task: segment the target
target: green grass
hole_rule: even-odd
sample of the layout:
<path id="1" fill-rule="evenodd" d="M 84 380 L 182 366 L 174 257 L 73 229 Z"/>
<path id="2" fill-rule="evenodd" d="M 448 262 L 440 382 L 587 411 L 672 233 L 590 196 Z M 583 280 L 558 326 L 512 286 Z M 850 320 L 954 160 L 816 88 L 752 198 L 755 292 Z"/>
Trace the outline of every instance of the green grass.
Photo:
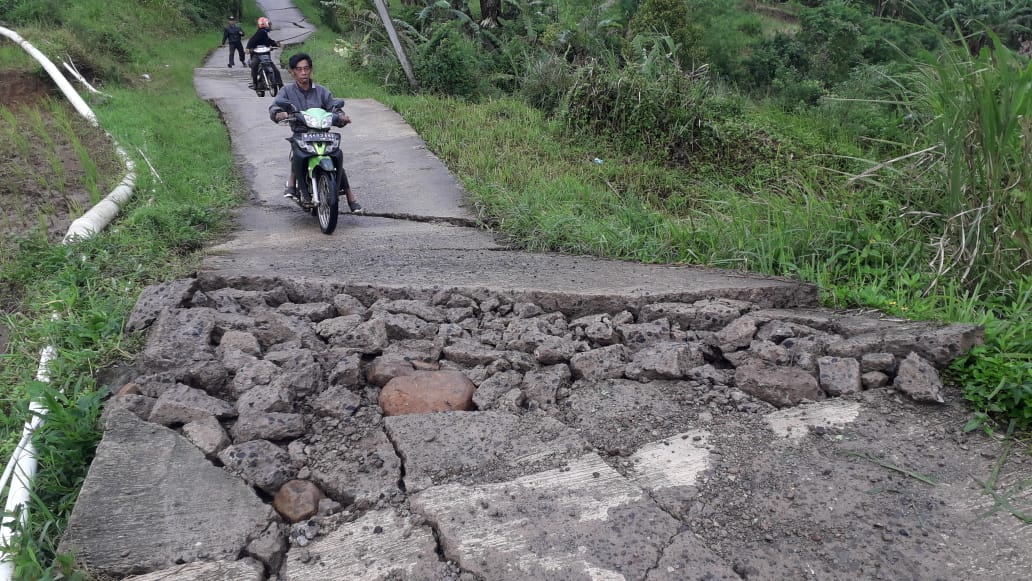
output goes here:
<path id="1" fill-rule="evenodd" d="M 110 84 L 103 88 L 109 96 L 92 103 L 102 126 L 136 159 L 137 185 L 135 195 L 114 223 L 89 241 L 69 247 L 57 246 L 38 236 L 19 241 L 6 258 L 0 276 L 0 283 L 21 301 L 9 326 L 13 331 L 10 350 L 0 374 L 0 403 L 4 419 L 0 424 L 3 458 L 8 459 L 27 415 L 27 400 L 41 396 L 51 410 L 42 431 L 36 437 L 40 460 L 28 530 L 19 536 L 16 579 L 63 578 L 60 574 L 72 575 L 67 558 L 54 562 L 56 544 L 90 462 L 99 435 L 96 420 L 105 386 L 96 380 L 99 370 L 130 357 L 138 346 L 126 343 L 121 327 L 143 286 L 184 275 L 198 264 L 200 248 L 227 229 L 230 209 L 244 197 L 246 189 L 234 167 L 228 137 L 217 111 L 197 97 L 192 82 L 193 70 L 217 40 L 209 34 L 156 42 L 152 49 L 127 68 L 150 73 L 150 83 Z M 33 380 L 41 347 L 55 341 L 60 356 L 51 364 L 51 384 L 45 385 Z M 56 126 L 67 132 L 75 124 L 50 109 L 40 110 L 41 118 L 56 119 Z M 139 154 L 142 150 L 162 180 L 156 180 Z M 94 168 L 88 168 L 86 181 L 100 182 Z M 72 139 L 70 149 L 80 153 L 84 143 Z"/>

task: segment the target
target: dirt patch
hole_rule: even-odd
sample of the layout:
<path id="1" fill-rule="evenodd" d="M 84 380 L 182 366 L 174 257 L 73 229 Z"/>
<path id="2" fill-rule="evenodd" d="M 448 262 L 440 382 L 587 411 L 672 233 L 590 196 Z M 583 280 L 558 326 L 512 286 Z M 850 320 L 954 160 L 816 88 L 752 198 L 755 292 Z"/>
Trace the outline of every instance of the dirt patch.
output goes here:
<path id="1" fill-rule="evenodd" d="M 0 270 L 18 252 L 19 240 L 43 235 L 52 243 L 60 242 L 72 221 L 108 192 L 124 171 L 106 134 L 83 119 L 61 99 L 50 80 L 26 71 L 0 71 L 4 82 L 0 97 L 0 196 Z M 15 312 L 20 298 L 20 290 L 3 284 L 0 288 L 0 314 Z M 0 355 L 7 352 L 8 333 L 0 324 Z"/>

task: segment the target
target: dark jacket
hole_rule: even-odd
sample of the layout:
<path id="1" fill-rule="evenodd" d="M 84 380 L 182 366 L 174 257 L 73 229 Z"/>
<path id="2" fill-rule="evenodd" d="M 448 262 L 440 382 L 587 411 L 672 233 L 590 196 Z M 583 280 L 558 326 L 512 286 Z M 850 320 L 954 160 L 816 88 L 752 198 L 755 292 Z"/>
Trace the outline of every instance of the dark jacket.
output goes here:
<path id="1" fill-rule="evenodd" d="M 279 92 L 269 110 L 270 119 L 275 122 L 276 114 L 281 111 L 289 112 L 296 111 L 303 111 L 314 107 L 318 107 L 331 112 L 335 101 L 330 90 L 325 87 L 313 82 L 309 90 L 304 91 L 295 83 L 286 86 Z M 291 121 L 292 132 L 305 131 L 305 125 Z M 335 115 L 333 124 L 340 127 L 339 121 L 343 116 Z"/>
<path id="2" fill-rule="evenodd" d="M 249 40 L 246 46 L 247 51 L 259 46 L 279 46 L 279 43 L 271 38 L 267 30 L 263 28 L 259 28 Z"/>
<path id="3" fill-rule="evenodd" d="M 231 44 L 240 44 L 244 35 L 243 31 L 238 24 L 232 24 L 225 27 L 222 42 L 222 44 L 230 43 Z"/>

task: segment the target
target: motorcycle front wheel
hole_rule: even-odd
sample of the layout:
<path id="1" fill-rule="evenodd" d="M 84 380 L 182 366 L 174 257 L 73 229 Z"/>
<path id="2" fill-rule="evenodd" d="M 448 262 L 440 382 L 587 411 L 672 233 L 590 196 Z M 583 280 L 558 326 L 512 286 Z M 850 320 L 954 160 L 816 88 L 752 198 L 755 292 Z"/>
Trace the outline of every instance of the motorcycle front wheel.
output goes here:
<path id="1" fill-rule="evenodd" d="M 325 171 L 317 170 L 316 180 L 316 184 L 319 200 L 317 207 L 315 208 L 321 231 L 325 234 L 329 235 L 335 230 L 338 219 L 338 215 L 339 203 L 336 178 Z"/>

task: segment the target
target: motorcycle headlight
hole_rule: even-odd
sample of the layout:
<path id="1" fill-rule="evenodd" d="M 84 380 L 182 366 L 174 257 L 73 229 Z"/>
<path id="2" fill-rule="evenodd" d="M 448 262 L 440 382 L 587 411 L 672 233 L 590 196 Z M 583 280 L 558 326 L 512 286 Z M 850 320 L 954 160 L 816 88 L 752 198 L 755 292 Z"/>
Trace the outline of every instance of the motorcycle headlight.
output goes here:
<path id="1" fill-rule="evenodd" d="M 332 125 L 332 116 L 317 117 L 304 113 L 302 114 L 306 125 L 312 129 L 329 129 Z"/>

